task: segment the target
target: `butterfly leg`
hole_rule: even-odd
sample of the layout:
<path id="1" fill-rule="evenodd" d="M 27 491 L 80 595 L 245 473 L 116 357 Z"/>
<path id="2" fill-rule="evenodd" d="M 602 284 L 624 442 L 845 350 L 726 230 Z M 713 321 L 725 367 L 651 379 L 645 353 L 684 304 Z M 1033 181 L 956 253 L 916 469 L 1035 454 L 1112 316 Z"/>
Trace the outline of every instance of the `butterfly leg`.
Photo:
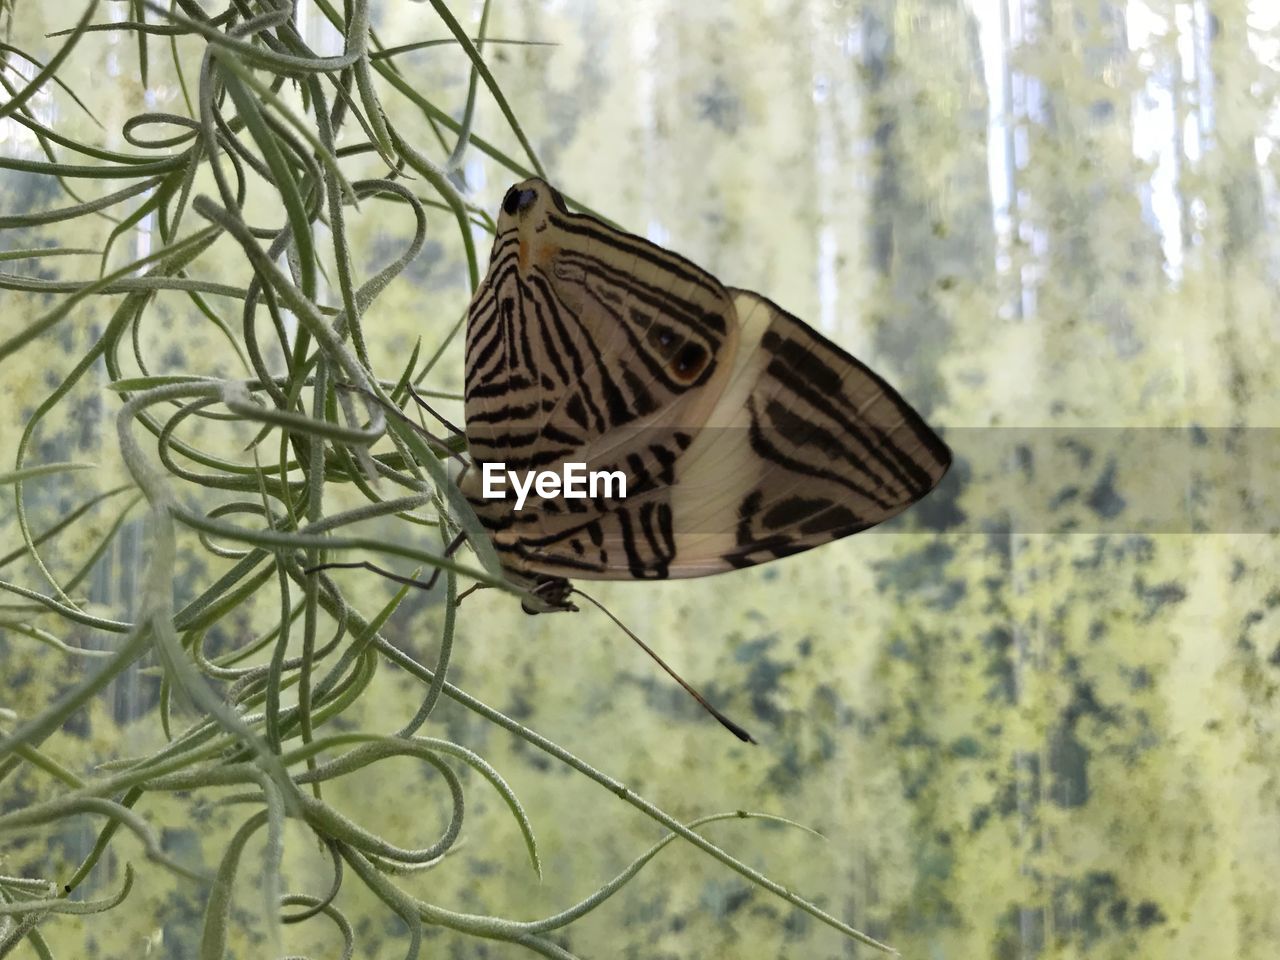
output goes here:
<path id="1" fill-rule="evenodd" d="M 417 391 L 412 383 L 407 383 L 406 385 L 410 394 L 417 404 L 428 413 L 457 436 L 465 438 L 465 433 L 455 425 L 440 414 L 426 402 L 426 401 Z"/>
<path id="2" fill-rule="evenodd" d="M 418 392 L 412 382 L 407 382 L 406 386 L 410 395 L 420 408 L 424 410 L 438 421 L 456 436 L 466 442 L 466 436 L 464 432 L 434 409 Z M 451 452 L 451 456 L 461 462 L 462 468 L 455 482 L 461 484 L 463 479 L 472 467 L 471 461 L 463 458 L 457 452 Z M 426 437 L 436 444 L 444 446 L 443 442 L 437 439 L 422 425 L 415 427 Z"/>
<path id="3" fill-rule="evenodd" d="M 367 561 L 339 562 L 333 561 L 306 568 L 303 573 L 310 575 L 318 572 L 336 569 L 364 569 L 375 573 L 395 582 L 429 591 L 433 588 L 440 574 L 440 568 L 437 568 L 427 580 L 420 580 L 400 575 Z"/>
<path id="4" fill-rule="evenodd" d="M 440 454 L 457 459 L 465 471 L 470 464 L 459 452 L 451 447 L 448 441 L 437 437 L 420 424 L 416 423 L 396 407 L 383 404 L 385 410 L 399 419 L 416 432 L 434 449 Z M 380 403 L 377 397 L 365 390 L 351 384 L 339 383 L 334 385 L 339 389 L 363 394 Z M 465 438 L 455 426 L 442 418 L 432 410 L 432 414 L 451 430 Z M 411 391 L 420 404 L 426 404 L 410 386 Z"/>
<path id="5" fill-rule="evenodd" d="M 534 608 L 526 601 L 522 602 L 522 608 L 529 616 L 547 612 L 577 612 L 578 608 L 566 600 L 567 596 L 575 591 L 568 579 L 547 577 L 530 589 L 531 594 L 543 600 L 550 609 Z M 456 603 L 460 604 L 466 597 L 479 590 L 488 588 L 489 584 L 475 583 L 458 595 Z"/>
<path id="6" fill-rule="evenodd" d="M 424 581 L 399 575 L 378 566 L 368 561 L 359 561 L 343 562 L 333 561 L 306 568 L 303 572 L 308 575 L 325 570 L 338 569 L 365 569 L 383 576 L 395 582 L 429 591 L 433 588 L 439 577 L 442 568 L 437 567 L 428 579 Z M 465 534 L 460 532 L 447 546 L 443 555 L 445 559 L 451 557 L 466 539 Z"/>

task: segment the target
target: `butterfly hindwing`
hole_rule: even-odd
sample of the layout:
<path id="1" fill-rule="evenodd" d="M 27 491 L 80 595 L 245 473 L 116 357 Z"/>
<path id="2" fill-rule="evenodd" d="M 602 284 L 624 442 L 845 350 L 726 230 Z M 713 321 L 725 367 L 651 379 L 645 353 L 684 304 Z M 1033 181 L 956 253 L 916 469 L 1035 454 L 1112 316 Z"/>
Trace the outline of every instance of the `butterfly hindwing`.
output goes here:
<path id="1" fill-rule="evenodd" d="M 742 344 L 734 375 L 708 421 L 678 465 L 673 501 L 679 548 L 674 575 L 694 576 L 763 562 L 791 554 L 864 530 L 891 518 L 927 494 L 940 481 L 951 461 L 947 447 L 891 386 L 862 363 L 766 298 L 748 291 L 734 290 L 736 312 L 742 325 Z"/>
<path id="2" fill-rule="evenodd" d="M 484 500 L 474 477 L 464 486 L 510 573 L 519 578 L 643 579 L 699 576 L 764 562 L 852 534 L 890 518 L 931 491 L 948 468 L 950 451 L 911 407 L 873 371 L 758 293 L 727 288 L 686 259 L 586 216 L 570 214 L 550 186 L 535 179 L 513 187 L 504 202 L 488 276 L 473 301 L 468 327 L 466 415 L 468 439 L 478 466 L 491 459 L 514 469 L 558 469 L 568 461 L 626 476 L 627 498 L 575 500 L 531 496 L 518 513 L 509 501 Z"/>

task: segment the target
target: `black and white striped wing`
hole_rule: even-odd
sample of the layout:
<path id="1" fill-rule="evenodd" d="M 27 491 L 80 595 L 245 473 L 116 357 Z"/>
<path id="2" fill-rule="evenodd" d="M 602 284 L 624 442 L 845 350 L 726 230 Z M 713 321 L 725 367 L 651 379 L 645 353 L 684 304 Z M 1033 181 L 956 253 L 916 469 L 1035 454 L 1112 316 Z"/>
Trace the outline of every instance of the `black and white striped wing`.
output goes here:
<path id="1" fill-rule="evenodd" d="M 867 529 L 898 514 L 933 490 L 950 465 L 950 450 L 890 385 L 859 361 L 765 298 L 747 291 L 734 290 L 736 312 L 742 323 L 738 357 L 731 379 L 710 415 L 677 459 L 669 485 L 618 503 L 566 539 L 540 544 L 532 566 L 540 572 L 568 576 L 567 563 L 577 567 L 572 573 L 582 579 L 696 577 L 749 566 L 797 553 Z M 604 561 L 592 569 L 580 563 L 588 552 Z"/>
<path id="2" fill-rule="evenodd" d="M 569 214 L 556 191 L 538 179 L 513 186 L 504 201 L 488 273 L 472 302 L 468 323 L 465 407 L 468 442 L 476 466 L 463 487 L 507 568 L 513 573 L 601 574 L 610 564 L 589 541 L 602 533 L 591 521 L 614 509 L 615 502 L 531 498 L 519 512 L 510 501 L 483 499 L 480 480 L 485 463 L 500 464 L 507 470 L 560 469 L 564 463 L 583 463 L 588 471 L 622 472 L 630 497 L 667 488 L 673 479 L 673 463 L 712 410 L 732 372 L 739 333 L 730 293 L 712 276 L 676 254 L 586 216 Z"/>
<path id="3" fill-rule="evenodd" d="M 734 375 L 708 420 L 677 465 L 672 501 L 676 547 L 671 576 L 697 576 L 766 562 L 865 530 L 898 514 L 933 490 L 950 465 L 950 450 L 891 386 L 858 360 L 767 299 L 746 290 L 732 290 L 743 336 Z"/>
<path id="4" fill-rule="evenodd" d="M 520 513 L 467 492 L 508 568 L 515 574 L 598 579 L 693 577 L 748 566 L 805 550 L 881 523 L 928 494 L 951 462 L 946 446 L 897 392 L 863 364 L 764 297 L 726 287 L 685 259 L 586 216 L 569 214 L 551 187 L 537 180 L 516 185 L 507 195 L 488 279 L 473 304 L 468 337 L 467 430 L 474 457 L 553 469 L 566 462 L 583 462 L 591 470 L 621 470 L 627 477 L 627 498 L 580 501 L 532 498 Z"/>

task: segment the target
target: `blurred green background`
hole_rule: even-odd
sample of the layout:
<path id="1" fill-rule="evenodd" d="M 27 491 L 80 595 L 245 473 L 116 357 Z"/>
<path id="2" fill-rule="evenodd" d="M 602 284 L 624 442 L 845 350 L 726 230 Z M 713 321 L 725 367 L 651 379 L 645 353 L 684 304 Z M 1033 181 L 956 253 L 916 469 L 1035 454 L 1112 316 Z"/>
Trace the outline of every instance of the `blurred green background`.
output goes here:
<path id="1" fill-rule="evenodd" d="M 622 4 L 546 0 L 493 5 L 487 35 L 552 45 L 485 47 L 485 57 L 556 185 L 575 200 L 788 308 L 881 372 L 950 439 L 958 461 L 945 486 L 896 525 L 761 568 L 688 582 L 596 585 L 591 591 L 761 742 L 738 745 L 598 613 L 526 617 L 514 598 L 485 590 L 460 606 L 450 679 L 682 819 L 737 808 L 779 814 L 820 830 L 825 838 L 747 820 L 713 824 L 705 835 L 784 885 L 912 958 L 1272 958 L 1280 939 L 1280 542 L 1272 489 L 1280 457 L 1280 245 L 1276 147 L 1280 14 L 1269 0 L 729 0 Z M 419 897 L 455 910 L 534 920 L 592 893 L 663 835 L 657 824 L 523 740 L 444 700 L 422 732 L 471 747 L 505 776 L 530 813 L 545 867 L 539 882 L 502 800 L 470 775 L 464 844 L 433 871 L 396 880 Z M 677 841 L 610 901 L 556 935 L 579 957 L 868 957 L 874 954 Z M 105 915 L 41 926 L 57 957 L 197 956 L 203 892 L 144 859 L 134 838 L 121 836 L 118 857 L 134 859 L 141 876 L 125 904 Z M 90 33 L 58 72 L 102 121 L 99 130 L 56 88 L 33 101 L 49 126 L 121 150 L 120 124 L 142 109 L 185 111 L 159 39 L 144 90 L 132 36 Z M 394 379 L 417 338 L 434 353 L 470 298 L 461 244 L 448 213 L 430 210 L 427 249 L 364 317 L 373 368 Z M 91 373 L 41 427 L 30 461 L 93 460 L 101 469 L 28 484 L 34 529 L 95 493 L 129 481 L 115 449 L 117 398 Z M 429 844 L 447 818 L 447 796 L 424 764 L 400 758 L 330 784 L 327 800 L 377 833 L 409 846 Z M 46 753 L 86 777 L 100 761 L 156 748 L 156 677 L 134 669 L 45 744 Z M 30 413 L 99 333 L 117 298 L 96 298 L 0 368 L 0 451 L 13 451 Z M 152 372 L 244 377 L 227 345 L 179 295 L 165 294 L 141 334 Z M 9 731 L 92 667 L 0 627 L 0 702 Z M 142 811 L 176 857 L 213 868 L 244 813 L 195 792 L 147 799 Z M 56 830 L 3 838 L 0 874 L 58 877 L 86 855 L 102 823 L 83 816 Z M 131 517 L 81 590 L 98 616 L 129 620 L 148 543 L 145 525 Z M 391 734 L 419 708 L 424 685 L 385 664 L 342 727 Z M 456 47 L 441 45 L 399 58 L 416 91 L 458 116 L 467 97 L 469 61 Z M 358 957 L 403 957 L 405 933 L 395 916 L 350 878 L 339 899 L 356 928 Z M 364 277 L 404 249 L 410 217 L 372 204 L 349 217 L 356 269 Z M 434 663 L 444 610 L 439 593 L 408 598 L 383 632 L 418 660 Z M 80 5 L 17 3 L 10 43 L 48 57 Z M 268 956 L 254 867 L 259 835 L 242 873 L 229 956 Z M 448 36 L 426 3 L 377 3 L 373 24 L 388 43 Z M 0 214 L 66 205 L 51 177 L 0 170 Z M 286 888 L 323 892 L 330 869 L 309 832 L 286 831 Z M 91 511 L 44 555 L 55 574 L 71 570 L 106 535 L 114 515 Z M 472 149 L 458 172 L 470 197 L 492 213 L 515 176 Z M 101 249 L 112 224 L 92 217 L 0 240 L 2 249 L 52 242 Z M 174 583 L 190 598 L 228 567 L 184 533 Z M 524 957 L 523 948 L 429 929 L 426 956 Z M 27 765 L 0 783 L 0 812 L 57 794 L 47 775 Z M 0 336 L 11 336 L 54 303 L 47 295 L 0 290 Z M 218 627 L 227 642 L 271 626 L 279 599 L 268 590 Z M 317 958 L 338 955 L 327 920 L 286 927 L 285 949 Z M 474 130 L 519 156 L 498 109 L 481 88 Z M 371 573 L 343 572 L 339 581 L 372 612 L 394 591 Z M 428 381 L 439 392 L 462 390 L 461 339 L 453 341 Z M 0 154 L 39 157 L 28 129 L 0 119 Z M 302 30 L 320 53 L 341 49 L 314 9 L 301 2 Z M 40 263 L 43 278 L 95 276 L 93 257 Z M 0 503 L 0 554 L 21 546 L 9 491 Z M 2 579 L 48 591 L 21 557 L 0 569 Z M 61 635 L 76 646 L 113 647 L 120 640 L 84 631 Z M 422 540 L 423 529 L 384 521 L 377 536 Z M 432 149 L 423 122 L 406 111 L 396 122 Z M 245 267 L 228 244 L 225 278 L 243 284 Z M 109 861 L 97 893 L 119 887 L 119 862 Z M 474 34 L 480 5 L 452 6 Z M 279 226 L 279 208 L 262 207 L 249 220 Z M 125 18 L 126 4 L 105 4 L 96 19 Z M 80 182 L 89 198 L 120 186 Z"/>

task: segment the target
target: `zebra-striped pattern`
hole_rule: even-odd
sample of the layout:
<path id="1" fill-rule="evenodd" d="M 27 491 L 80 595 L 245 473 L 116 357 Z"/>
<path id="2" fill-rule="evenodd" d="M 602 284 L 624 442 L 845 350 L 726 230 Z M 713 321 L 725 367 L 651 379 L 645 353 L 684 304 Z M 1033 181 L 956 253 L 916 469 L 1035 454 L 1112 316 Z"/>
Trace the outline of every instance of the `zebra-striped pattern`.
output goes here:
<path id="1" fill-rule="evenodd" d="M 488 273 L 471 304 L 467 331 L 466 432 L 475 465 L 463 486 L 510 574 L 558 606 L 568 588 L 566 577 L 655 579 L 704 575 L 765 562 L 863 530 L 900 512 L 934 488 L 951 462 L 948 448 L 891 386 L 854 358 L 764 297 L 727 287 L 685 258 L 586 216 L 569 213 L 557 191 L 537 178 L 513 186 L 504 199 Z M 620 470 L 628 477 L 626 500 L 529 499 L 518 513 L 510 501 L 482 499 L 479 467 L 492 460 L 512 470 L 559 469 L 564 462 L 585 462 L 589 470 Z"/>

